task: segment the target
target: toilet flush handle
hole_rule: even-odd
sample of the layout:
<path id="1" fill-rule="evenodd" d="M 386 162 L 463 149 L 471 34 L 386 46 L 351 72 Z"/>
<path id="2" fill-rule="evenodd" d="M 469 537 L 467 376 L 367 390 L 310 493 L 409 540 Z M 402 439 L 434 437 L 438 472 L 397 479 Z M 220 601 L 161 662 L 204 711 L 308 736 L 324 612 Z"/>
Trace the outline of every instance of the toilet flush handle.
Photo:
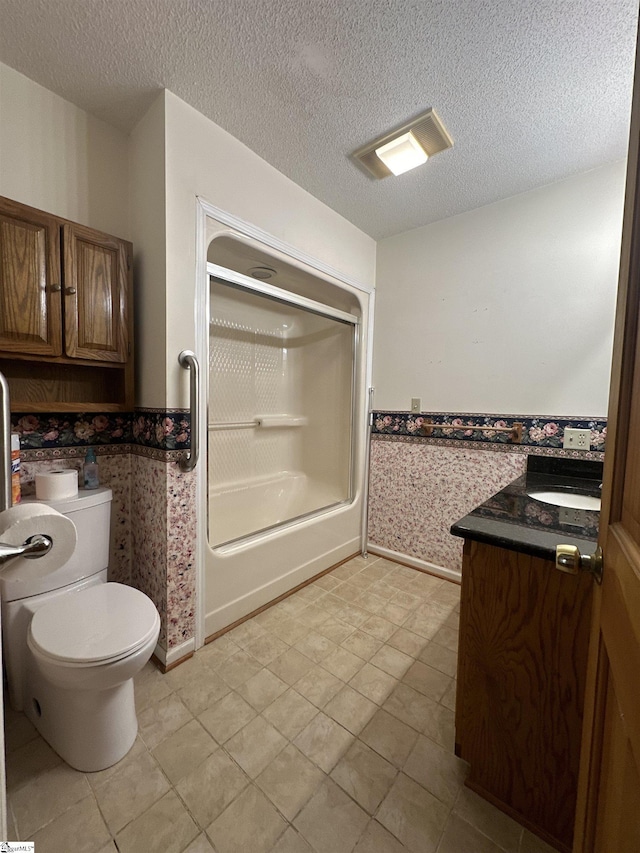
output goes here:
<path id="1" fill-rule="evenodd" d="M 34 559 L 43 556 L 49 552 L 52 546 L 52 540 L 49 536 L 42 534 L 35 534 L 27 539 L 22 545 L 13 545 L 8 543 L 0 542 L 0 567 L 9 561 L 20 556 L 27 558 Z"/>

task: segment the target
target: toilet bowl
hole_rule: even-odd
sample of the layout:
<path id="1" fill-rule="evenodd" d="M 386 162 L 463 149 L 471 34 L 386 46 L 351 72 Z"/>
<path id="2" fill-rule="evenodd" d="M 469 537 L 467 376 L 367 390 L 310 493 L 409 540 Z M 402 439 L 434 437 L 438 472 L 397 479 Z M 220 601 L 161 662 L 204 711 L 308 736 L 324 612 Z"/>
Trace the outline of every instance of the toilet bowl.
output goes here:
<path id="1" fill-rule="evenodd" d="M 134 700 L 133 678 L 151 657 L 159 635 L 160 617 L 154 604 L 143 592 L 120 583 L 106 583 L 111 490 L 102 488 L 66 501 L 49 503 L 76 523 L 79 543 L 69 562 L 52 574 L 26 578 L 19 558 L 0 575 L 0 594 L 2 598 L 2 632 L 10 700 L 13 707 L 24 712 L 51 747 L 72 767 L 85 772 L 100 771 L 122 759 L 132 746 L 138 731 Z"/>

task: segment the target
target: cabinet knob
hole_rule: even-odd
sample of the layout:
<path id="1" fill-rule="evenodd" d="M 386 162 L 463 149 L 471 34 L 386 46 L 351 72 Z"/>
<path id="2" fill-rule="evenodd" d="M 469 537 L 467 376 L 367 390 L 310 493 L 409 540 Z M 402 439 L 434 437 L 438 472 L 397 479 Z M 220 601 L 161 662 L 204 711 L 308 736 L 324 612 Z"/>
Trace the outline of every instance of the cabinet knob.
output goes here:
<path id="1" fill-rule="evenodd" d="M 50 287 L 50 292 L 60 292 L 62 288 L 60 284 L 52 284 Z"/>
<path id="2" fill-rule="evenodd" d="M 71 287 L 67 287 L 65 290 L 65 294 L 68 295 L 73 295 L 77 293 L 76 288 Z"/>

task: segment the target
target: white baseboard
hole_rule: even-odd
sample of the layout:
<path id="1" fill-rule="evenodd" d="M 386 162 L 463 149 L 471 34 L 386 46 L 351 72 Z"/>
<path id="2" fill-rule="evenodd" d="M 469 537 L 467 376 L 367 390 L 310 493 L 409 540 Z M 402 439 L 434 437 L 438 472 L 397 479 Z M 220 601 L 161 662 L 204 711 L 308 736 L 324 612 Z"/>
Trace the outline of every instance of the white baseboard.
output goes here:
<path id="1" fill-rule="evenodd" d="M 164 647 L 159 644 L 156 645 L 153 654 L 165 667 L 169 666 L 195 651 L 195 639 L 191 638 L 176 646 L 168 651 Z"/>
<path id="2" fill-rule="evenodd" d="M 444 567 L 401 553 L 373 544 L 368 544 L 368 553 L 374 554 L 391 560 L 397 562 L 402 563 L 441 578 L 461 584 L 461 572 Z"/>

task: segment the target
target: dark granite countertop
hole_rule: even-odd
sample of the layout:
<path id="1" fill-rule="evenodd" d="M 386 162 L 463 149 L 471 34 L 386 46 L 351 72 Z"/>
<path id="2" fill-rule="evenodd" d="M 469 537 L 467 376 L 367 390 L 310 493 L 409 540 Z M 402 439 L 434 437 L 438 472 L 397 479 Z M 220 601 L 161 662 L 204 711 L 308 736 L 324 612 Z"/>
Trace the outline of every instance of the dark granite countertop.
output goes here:
<path id="1" fill-rule="evenodd" d="M 535 490 L 561 490 L 599 497 L 602 474 L 602 463 L 585 464 L 578 460 L 547 460 L 537 461 L 531 456 L 527 473 L 518 478 L 452 526 L 451 533 L 457 536 L 555 561 L 555 551 L 558 544 L 576 545 L 584 552 L 591 552 L 598 535 L 599 511 L 561 507 L 534 499 L 528 493 Z"/>

